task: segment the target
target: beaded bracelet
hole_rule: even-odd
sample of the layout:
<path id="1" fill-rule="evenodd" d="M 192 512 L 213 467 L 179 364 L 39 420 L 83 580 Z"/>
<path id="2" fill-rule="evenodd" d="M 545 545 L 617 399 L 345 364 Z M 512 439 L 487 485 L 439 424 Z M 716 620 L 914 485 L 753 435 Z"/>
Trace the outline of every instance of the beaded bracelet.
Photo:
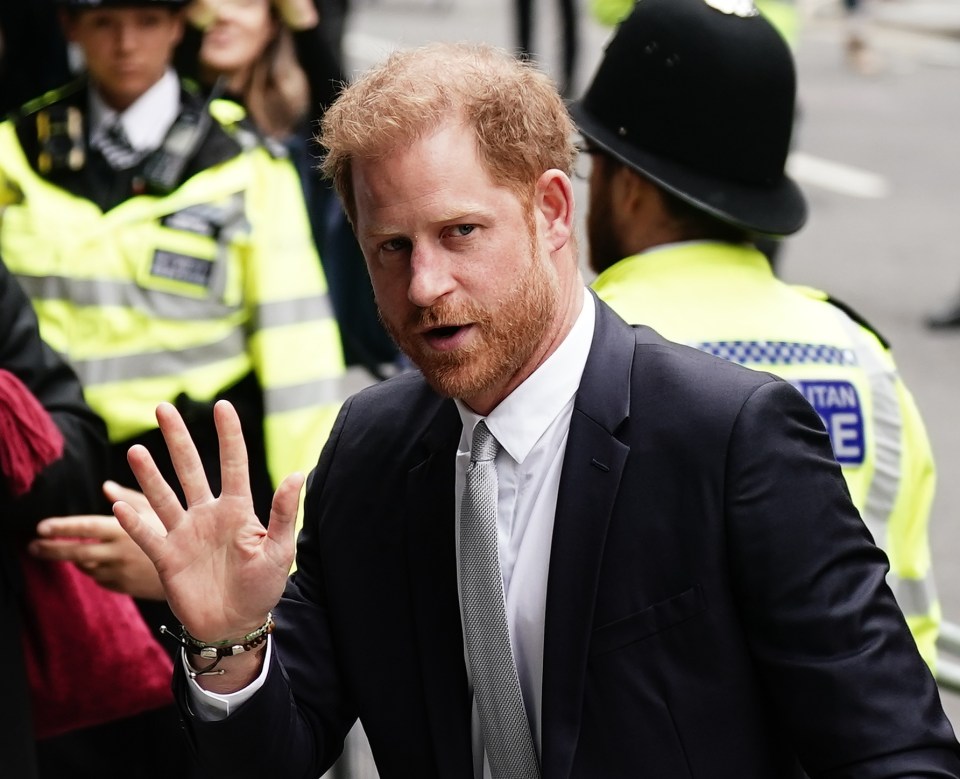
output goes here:
<path id="1" fill-rule="evenodd" d="M 238 655 L 256 648 L 263 644 L 275 628 L 275 623 L 271 612 L 262 626 L 235 641 L 231 639 L 213 642 L 203 642 L 193 636 L 181 624 L 179 637 L 165 626 L 160 627 L 160 632 L 169 635 L 188 653 L 213 662 L 200 669 L 190 671 L 190 678 L 206 675 L 223 675 L 226 669 L 216 669 L 223 658 Z"/>

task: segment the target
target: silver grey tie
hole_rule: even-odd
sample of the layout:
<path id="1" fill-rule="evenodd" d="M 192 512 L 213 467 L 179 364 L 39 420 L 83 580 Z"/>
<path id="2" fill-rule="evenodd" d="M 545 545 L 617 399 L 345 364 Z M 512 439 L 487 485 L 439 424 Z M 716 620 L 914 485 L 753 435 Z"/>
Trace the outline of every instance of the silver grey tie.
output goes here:
<path id="1" fill-rule="evenodd" d="M 483 740 L 493 779 L 535 779 L 540 776 L 539 765 L 522 697 L 507 624 L 502 576 L 499 561 L 497 537 L 497 475 L 494 461 L 499 445 L 482 420 L 475 428 L 471 448 L 471 462 L 466 474 L 460 517 L 460 583 L 465 634 Z"/>
<path id="2" fill-rule="evenodd" d="M 124 170 L 134 167 L 143 158 L 144 154 L 133 147 L 120 121 L 117 120 L 105 130 L 100 132 L 91 142 L 91 146 L 100 151 L 110 166 L 115 170 Z"/>

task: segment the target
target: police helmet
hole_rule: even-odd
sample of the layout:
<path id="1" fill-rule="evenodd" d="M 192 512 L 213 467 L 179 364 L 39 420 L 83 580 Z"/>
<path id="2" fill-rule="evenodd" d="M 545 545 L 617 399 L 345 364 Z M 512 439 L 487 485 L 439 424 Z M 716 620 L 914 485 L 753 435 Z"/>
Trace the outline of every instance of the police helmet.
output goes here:
<path id="1" fill-rule="evenodd" d="M 695 207 L 737 227 L 761 234 L 790 235 L 801 228 L 807 216 L 806 202 L 798 186 L 784 172 L 794 117 L 796 77 L 792 55 L 786 42 L 749 0 L 637 0 L 633 11 L 617 28 L 583 98 L 571 105 L 571 113 L 581 133 L 595 146 Z"/>

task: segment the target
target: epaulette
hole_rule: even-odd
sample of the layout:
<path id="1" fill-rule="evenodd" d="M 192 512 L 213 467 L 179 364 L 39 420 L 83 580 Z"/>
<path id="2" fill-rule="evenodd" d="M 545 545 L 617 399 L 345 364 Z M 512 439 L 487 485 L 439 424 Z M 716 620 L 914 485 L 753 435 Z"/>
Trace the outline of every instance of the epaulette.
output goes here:
<path id="1" fill-rule="evenodd" d="M 86 88 L 87 80 L 84 75 L 73 81 L 29 101 L 11 114 L 10 119 L 15 128 L 25 155 L 32 165 L 41 176 L 47 177 L 64 172 L 76 172 L 84 166 L 86 159 L 86 142 L 84 136 L 84 109 L 81 105 L 82 100 L 76 99 Z"/>
<path id="2" fill-rule="evenodd" d="M 823 291 L 815 288 L 802 285 L 790 285 L 795 289 L 808 297 L 828 303 L 841 311 L 857 324 L 875 336 L 886 351 L 891 348 L 890 342 L 864 317 L 852 307 Z"/>

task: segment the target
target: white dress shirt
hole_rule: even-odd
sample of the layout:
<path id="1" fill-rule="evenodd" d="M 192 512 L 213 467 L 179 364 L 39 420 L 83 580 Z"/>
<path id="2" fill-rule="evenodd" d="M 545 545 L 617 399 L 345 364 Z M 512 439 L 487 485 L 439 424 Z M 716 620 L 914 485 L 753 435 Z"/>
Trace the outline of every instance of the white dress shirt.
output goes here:
<path id="1" fill-rule="evenodd" d="M 522 691 L 538 755 L 541 748 L 543 646 L 547 583 L 554 519 L 561 472 L 575 397 L 589 353 L 595 325 L 595 305 L 592 295 L 584 291 L 582 309 L 571 331 L 554 353 L 484 419 L 501 447 L 496 459 L 498 479 L 498 545 L 504 584 L 507 621 Z M 188 686 L 192 710 L 200 719 L 220 720 L 252 696 L 263 684 L 269 663 L 269 653 L 260 676 L 244 689 L 228 695 L 216 695 L 203 690 L 194 680 Z M 483 418 L 456 401 L 463 425 L 456 463 L 456 496 L 462 495 L 474 426 Z M 477 779 L 491 779 L 485 755 L 475 703 L 472 718 L 474 774 Z M 456 521 L 451 530 L 459 540 L 459 496 Z M 466 662 L 471 687 L 470 668 Z"/>
<path id="2" fill-rule="evenodd" d="M 180 82 L 174 70 L 168 68 L 162 77 L 123 112 L 119 113 L 107 105 L 94 87 L 89 92 L 89 122 L 91 143 L 107 130 L 119 119 L 131 145 L 136 151 L 151 152 L 159 148 L 180 112 L 181 104 Z"/>
<path id="3" fill-rule="evenodd" d="M 522 692 L 538 756 L 541 749 L 543 647 L 547 584 L 554 520 L 561 473 L 575 397 L 590 349 L 595 321 L 593 296 L 585 293 L 583 307 L 570 333 L 551 356 L 485 418 L 474 413 L 458 400 L 457 405 L 463 424 L 456 465 L 456 494 L 462 496 L 474 427 L 483 419 L 501 447 L 496 459 L 498 490 L 498 545 L 504 588 L 507 622 Z M 478 714 L 474 701 L 472 717 L 472 736 L 475 778 L 490 779 L 490 771 L 483 747 Z M 459 499 L 455 531 L 459 540 Z M 473 692 L 470 665 L 467 660 L 467 675 Z"/>

